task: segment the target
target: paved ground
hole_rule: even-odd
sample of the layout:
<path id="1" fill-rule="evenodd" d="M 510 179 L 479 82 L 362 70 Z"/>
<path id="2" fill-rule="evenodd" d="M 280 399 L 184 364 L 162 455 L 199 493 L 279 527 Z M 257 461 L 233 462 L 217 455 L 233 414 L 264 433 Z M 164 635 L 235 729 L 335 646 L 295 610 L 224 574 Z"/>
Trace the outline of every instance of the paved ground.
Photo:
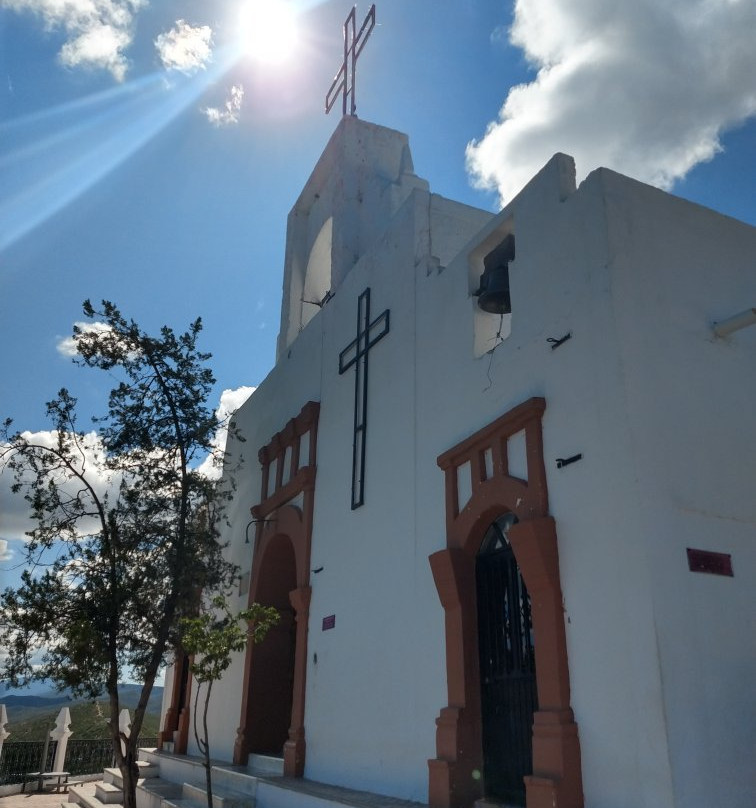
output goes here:
<path id="1" fill-rule="evenodd" d="M 8 796 L 0 797 L 0 808 L 60 808 L 61 803 L 67 802 L 68 798 L 68 794 L 64 792 L 58 793 L 53 790 L 46 789 L 42 792 L 35 791 Z M 83 784 L 83 788 L 89 793 L 94 794 L 95 790 L 95 782 L 92 782 Z"/>

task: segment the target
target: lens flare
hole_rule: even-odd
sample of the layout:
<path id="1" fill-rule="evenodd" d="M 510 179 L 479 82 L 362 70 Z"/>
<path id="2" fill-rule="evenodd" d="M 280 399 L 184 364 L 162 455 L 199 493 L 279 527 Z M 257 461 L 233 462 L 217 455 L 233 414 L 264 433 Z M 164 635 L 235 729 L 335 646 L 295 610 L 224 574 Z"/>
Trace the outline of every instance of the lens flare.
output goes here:
<path id="1" fill-rule="evenodd" d="M 248 0 L 240 10 L 238 21 L 239 30 L 238 35 L 240 45 L 244 52 L 255 59 L 268 64 L 280 64 L 286 62 L 293 54 L 298 41 L 297 24 L 297 16 L 291 5 L 283 0 Z"/>

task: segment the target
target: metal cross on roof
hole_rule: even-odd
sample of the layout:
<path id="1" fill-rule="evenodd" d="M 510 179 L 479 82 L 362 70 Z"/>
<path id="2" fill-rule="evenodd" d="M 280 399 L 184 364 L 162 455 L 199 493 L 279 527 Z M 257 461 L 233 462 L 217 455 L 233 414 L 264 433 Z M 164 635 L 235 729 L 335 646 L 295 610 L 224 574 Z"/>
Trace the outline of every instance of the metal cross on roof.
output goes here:
<path id="1" fill-rule="evenodd" d="M 372 4 L 358 33 L 356 33 L 356 6 L 353 6 L 343 25 L 344 44 L 343 49 L 343 61 L 326 95 L 325 112 L 329 113 L 340 92 L 342 95 L 343 116 L 347 114 L 347 98 L 350 97 L 350 115 L 355 116 L 356 112 L 355 87 L 356 81 L 356 62 L 375 25 L 375 4 Z"/>

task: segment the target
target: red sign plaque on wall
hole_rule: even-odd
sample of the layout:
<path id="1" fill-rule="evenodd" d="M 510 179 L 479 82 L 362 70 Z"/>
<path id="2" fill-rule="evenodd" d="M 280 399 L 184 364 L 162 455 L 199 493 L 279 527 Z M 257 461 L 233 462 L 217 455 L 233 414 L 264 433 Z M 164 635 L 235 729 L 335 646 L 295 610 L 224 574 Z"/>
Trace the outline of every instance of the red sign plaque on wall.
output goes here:
<path id="1" fill-rule="evenodd" d="M 731 554 L 687 548 L 687 553 L 688 563 L 690 571 L 706 573 L 730 577 L 734 577 L 732 566 Z"/>
<path id="2" fill-rule="evenodd" d="M 324 631 L 335 628 L 335 615 L 331 615 L 323 618 L 322 623 L 322 630 Z"/>

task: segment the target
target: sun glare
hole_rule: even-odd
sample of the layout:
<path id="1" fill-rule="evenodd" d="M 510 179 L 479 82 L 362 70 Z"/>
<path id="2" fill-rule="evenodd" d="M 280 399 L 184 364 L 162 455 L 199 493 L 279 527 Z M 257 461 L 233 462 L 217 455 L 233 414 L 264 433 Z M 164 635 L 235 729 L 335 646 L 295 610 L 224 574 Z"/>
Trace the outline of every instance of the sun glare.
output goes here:
<path id="1" fill-rule="evenodd" d="M 244 51 L 253 58 L 269 64 L 281 64 L 292 56 L 297 43 L 297 18 L 291 4 L 282 0 L 248 0 L 241 8 L 239 15 L 239 41 Z"/>

